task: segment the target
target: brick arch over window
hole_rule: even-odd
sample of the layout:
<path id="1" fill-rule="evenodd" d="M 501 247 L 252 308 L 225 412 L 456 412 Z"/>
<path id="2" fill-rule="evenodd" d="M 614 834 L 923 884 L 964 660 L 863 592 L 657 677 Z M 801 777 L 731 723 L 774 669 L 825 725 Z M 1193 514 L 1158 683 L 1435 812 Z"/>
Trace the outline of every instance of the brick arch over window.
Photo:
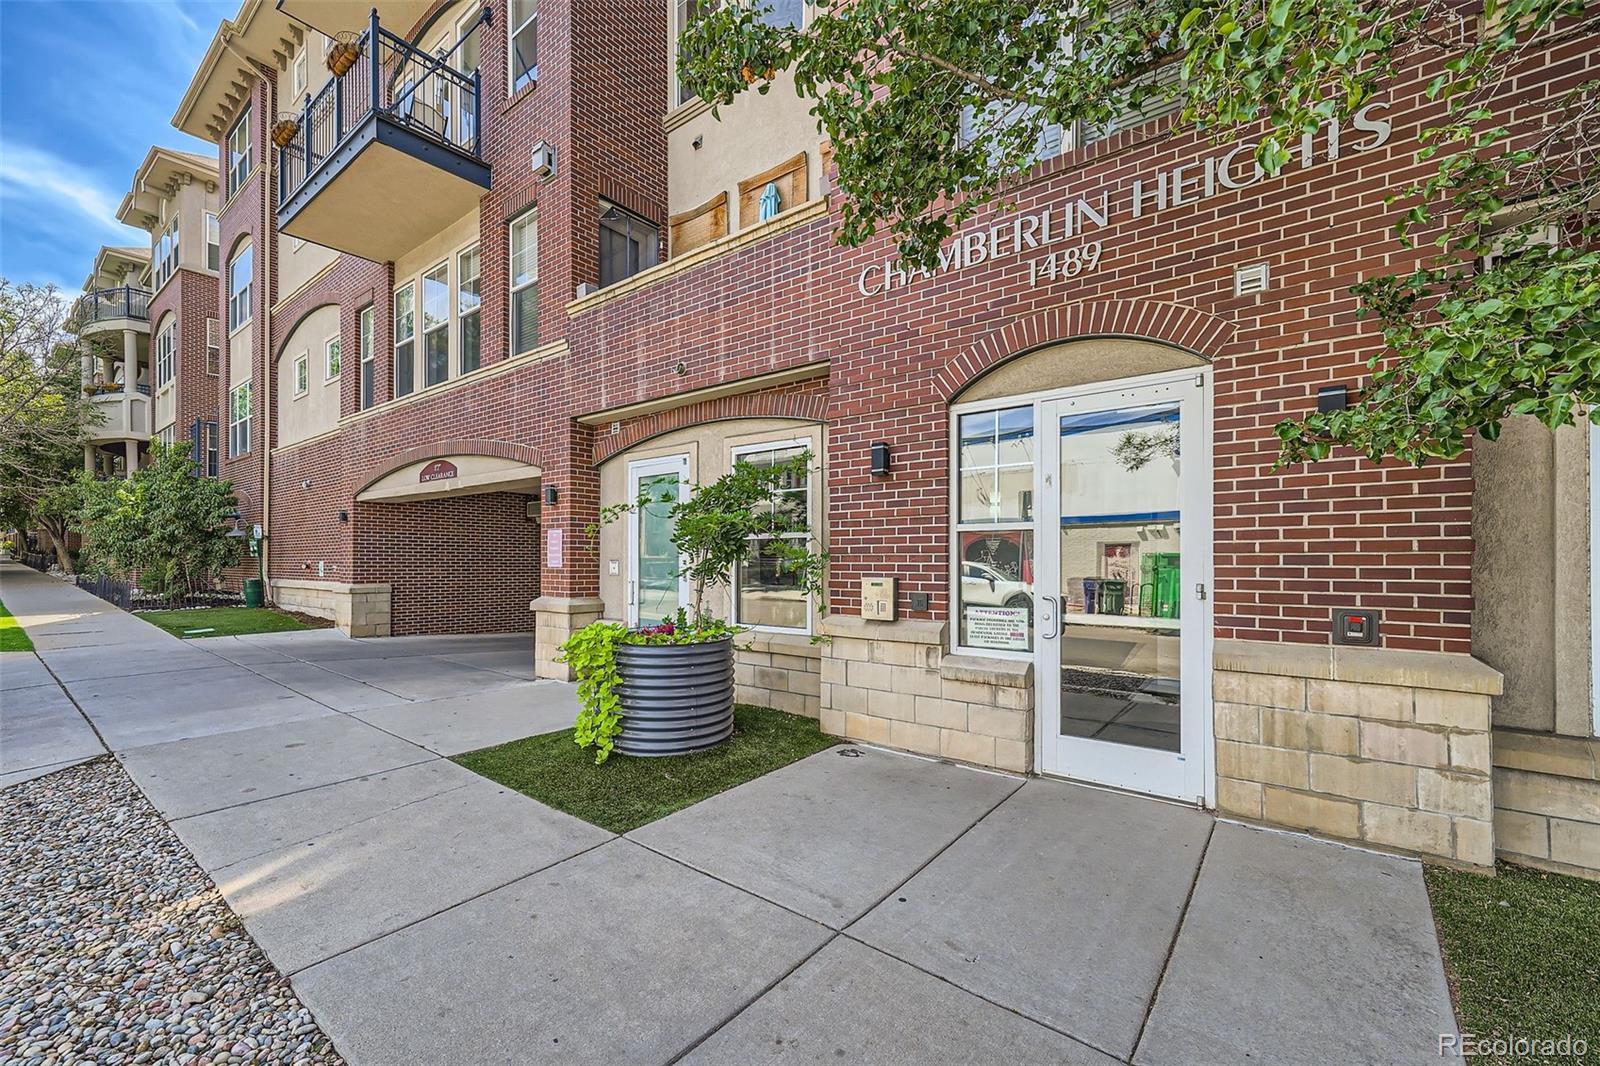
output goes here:
<path id="1" fill-rule="evenodd" d="M 631 420 L 616 435 L 597 429 L 593 461 L 597 466 L 616 455 L 654 437 L 679 429 L 714 421 L 751 418 L 778 418 L 817 423 L 825 422 L 828 396 L 824 388 L 812 387 L 801 391 L 769 390 L 706 400 Z"/>
<path id="2" fill-rule="evenodd" d="M 543 465 L 535 449 L 528 445 L 511 442 L 487 440 L 455 439 L 412 448 L 383 458 L 369 465 L 353 480 L 352 493 L 359 493 L 387 475 L 412 464 L 437 458 L 468 455 L 500 458 L 519 462 L 542 469 Z"/>
<path id="3" fill-rule="evenodd" d="M 990 370 L 1015 357 L 1048 345 L 1095 337 L 1126 337 L 1165 343 L 1213 361 L 1225 352 L 1232 340 L 1233 327 L 1221 318 L 1183 305 L 1150 301 L 1105 300 L 1070 304 L 1009 323 L 994 330 L 950 362 L 936 375 L 935 384 L 939 395 L 948 402 Z"/>
<path id="4" fill-rule="evenodd" d="M 328 307 L 340 308 L 341 304 L 334 300 L 326 300 L 310 306 L 299 312 L 293 322 L 288 329 L 283 331 L 283 337 L 272 357 L 272 364 L 278 363 L 298 330 L 313 314 Z"/>

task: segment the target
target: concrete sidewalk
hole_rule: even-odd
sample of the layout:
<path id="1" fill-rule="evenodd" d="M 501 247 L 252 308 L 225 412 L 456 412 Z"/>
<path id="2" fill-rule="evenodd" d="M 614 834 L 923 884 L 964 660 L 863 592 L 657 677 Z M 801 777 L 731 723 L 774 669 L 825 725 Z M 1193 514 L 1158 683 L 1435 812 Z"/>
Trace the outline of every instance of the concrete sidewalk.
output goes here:
<path id="1" fill-rule="evenodd" d="M 860 748 L 832 748 L 619 838 L 508 791 L 439 756 L 569 724 L 575 709 L 570 686 L 527 680 L 525 638 L 434 638 L 352 641 L 330 632 L 180 642 L 50 579 L 0 563 L 0 596 L 35 636 L 42 660 L 172 824 L 344 1054 L 355 1064 L 524 1062 L 867 1063 L 1020 1062 L 1186 1064 L 1202 1063 L 1437 1062 L 1439 1034 L 1456 1031 L 1418 864 L 1222 822 L 1188 808 L 1051 781 L 1021 779 Z"/>

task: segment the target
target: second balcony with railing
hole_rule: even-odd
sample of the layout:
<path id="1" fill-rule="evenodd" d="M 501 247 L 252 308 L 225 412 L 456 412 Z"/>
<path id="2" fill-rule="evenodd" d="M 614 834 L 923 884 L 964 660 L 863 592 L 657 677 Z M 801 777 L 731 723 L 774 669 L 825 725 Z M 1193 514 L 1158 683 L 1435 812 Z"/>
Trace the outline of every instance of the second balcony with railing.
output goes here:
<path id="1" fill-rule="evenodd" d="M 273 134 L 278 147 L 279 227 L 282 233 L 374 261 L 392 261 L 470 211 L 489 186 L 489 168 L 481 155 L 482 97 L 479 72 L 459 70 L 457 54 L 432 55 L 382 27 L 375 9 L 366 28 L 354 41 L 341 44 L 346 62 L 330 63 L 336 75 L 293 116 L 283 115 Z"/>
<path id="2" fill-rule="evenodd" d="M 67 319 L 67 328 L 83 336 L 100 330 L 121 329 L 148 330 L 150 292 L 144 289 L 130 286 L 98 288 L 86 292 L 76 300 Z"/>

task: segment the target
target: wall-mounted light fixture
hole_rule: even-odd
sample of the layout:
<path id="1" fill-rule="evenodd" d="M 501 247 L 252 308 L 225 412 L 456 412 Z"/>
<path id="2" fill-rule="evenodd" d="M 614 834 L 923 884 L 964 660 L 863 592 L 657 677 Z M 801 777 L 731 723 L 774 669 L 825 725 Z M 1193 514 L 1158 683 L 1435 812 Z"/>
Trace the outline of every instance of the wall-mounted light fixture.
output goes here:
<path id="1" fill-rule="evenodd" d="M 1347 387 L 1343 384 L 1320 387 L 1317 394 L 1317 409 L 1319 413 L 1329 413 L 1346 409 L 1349 405 L 1349 396 Z"/>
<path id="2" fill-rule="evenodd" d="M 544 491 L 544 501 L 546 505 L 555 506 L 558 499 L 558 492 L 556 486 L 545 486 Z"/>
<path id="3" fill-rule="evenodd" d="M 342 509 L 338 513 L 338 518 L 340 523 L 348 523 L 349 519 L 349 514 L 348 510 Z"/>
<path id="4" fill-rule="evenodd" d="M 884 442 L 878 442 L 871 445 L 870 453 L 871 459 L 870 473 L 875 476 L 887 476 L 890 471 L 890 449 L 888 444 Z"/>

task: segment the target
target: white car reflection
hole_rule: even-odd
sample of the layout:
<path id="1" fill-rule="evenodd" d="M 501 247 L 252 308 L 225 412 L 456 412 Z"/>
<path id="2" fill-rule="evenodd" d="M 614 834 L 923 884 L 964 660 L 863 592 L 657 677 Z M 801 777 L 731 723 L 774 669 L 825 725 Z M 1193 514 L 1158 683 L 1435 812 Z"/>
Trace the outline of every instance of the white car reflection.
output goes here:
<path id="1" fill-rule="evenodd" d="M 963 604 L 1032 609 L 1032 600 L 1029 585 L 993 566 L 984 563 L 968 561 L 961 564 L 961 594 Z"/>

